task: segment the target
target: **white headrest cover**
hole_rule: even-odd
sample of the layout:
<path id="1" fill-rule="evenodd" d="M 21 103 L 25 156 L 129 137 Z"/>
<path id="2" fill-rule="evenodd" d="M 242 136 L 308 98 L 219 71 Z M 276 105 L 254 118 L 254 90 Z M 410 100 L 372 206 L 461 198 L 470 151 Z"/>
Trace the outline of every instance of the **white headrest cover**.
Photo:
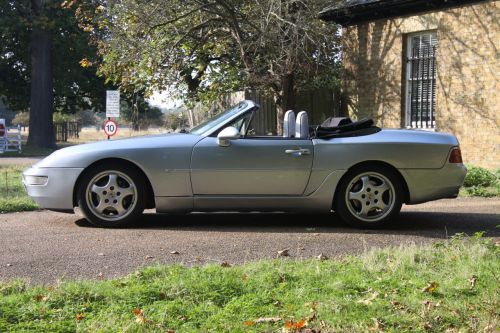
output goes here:
<path id="1" fill-rule="evenodd" d="M 294 111 L 290 110 L 285 113 L 283 125 L 283 137 L 294 137 L 295 133 L 295 123 L 296 123 Z"/>
<path id="2" fill-rule="evenodd" d="M 302 111 L 298 113 L 296 121 L 296 131 L 295 136 L 296 138 L 307 139 L 309 138 L 309 127 L 308 116 L 306 111 Z"/>

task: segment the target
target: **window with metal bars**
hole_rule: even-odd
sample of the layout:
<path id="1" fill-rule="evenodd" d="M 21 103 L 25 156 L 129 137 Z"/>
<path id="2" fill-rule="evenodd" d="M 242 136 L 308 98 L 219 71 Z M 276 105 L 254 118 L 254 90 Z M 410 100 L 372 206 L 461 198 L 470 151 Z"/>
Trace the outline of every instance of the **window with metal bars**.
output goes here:
<path id="1" fill-rule="evenodd" d="M 435 127 L 436 93 L 436 49 L 438 44 L 437 37 L 435 32 L 426 32 L 408 36 L 406 78 L 407 76 L 406 89 L 406 126 L 410 128 L 427 128 L 431 129 Z"/>

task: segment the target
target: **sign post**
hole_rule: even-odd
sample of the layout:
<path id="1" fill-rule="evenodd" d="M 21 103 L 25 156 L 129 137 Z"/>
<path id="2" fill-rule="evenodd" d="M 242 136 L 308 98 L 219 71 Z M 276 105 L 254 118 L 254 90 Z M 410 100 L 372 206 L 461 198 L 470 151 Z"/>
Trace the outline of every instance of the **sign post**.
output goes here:
<path id="1" fill-rule="evenodd" d="M 120 118 L 120 92 L 117 90 L 106 90 L 106 116 L 108 119 L 104 124 L 104 130 L 109 140 L 112 135 L 116 134 L 118 127 L 116 123 L 110 119 L 113 118 Z M 107 130 L 106 126 L 110 127 Z M 111 128 L 115 128 L 112 131 Z"/>
<path id="2" fill-rule="evenodd" d="M 5 126 L 5 119 L 0 119 L 0 153 L 3 153 L 6 149 L 6 132 L 7 130 Z"/>

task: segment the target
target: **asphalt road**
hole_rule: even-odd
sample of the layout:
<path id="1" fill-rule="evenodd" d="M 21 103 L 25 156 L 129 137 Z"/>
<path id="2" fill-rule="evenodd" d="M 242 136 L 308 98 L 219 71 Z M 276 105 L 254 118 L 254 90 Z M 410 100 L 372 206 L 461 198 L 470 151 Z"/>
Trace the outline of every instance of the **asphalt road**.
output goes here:
<path id="1" fill-rule="evenodd" d="M 486 231 L 489 237 L 500 238 L 500 229 L 495 227 L 500 224 L 500 199 L 461 199 L 445 200 L 414 206 L 406 206 L 393 227 L 383 230 L 359 230 L 345 227 L 332 215 L 232 214 L 197 214 L 182 216 L 145 214 L 140 222 L 128 229 L 106 229 L 94 228 L 79 216 L 43 211 L 0 215 L 0 281 L 19 277 L 28 279 L 33 283 L 54 283 L 61 279 L 77 279 L 81 278 L 104 279 L 122 276 L 135 271 L 138 267 L 158 263 L 181 263 L 187 265 L 227 262 L 231 264 L 276 257 L 277 251 L 289 248 L 290 258 L 312 258 L 322 253 L 329 257 L 360 253 L 374 247 L 412 243 L 426 243 L 445 238 L 459 232 L 470 234 L 479 231 Z M 170 254 L 175 250 L 179 254 Z"/>

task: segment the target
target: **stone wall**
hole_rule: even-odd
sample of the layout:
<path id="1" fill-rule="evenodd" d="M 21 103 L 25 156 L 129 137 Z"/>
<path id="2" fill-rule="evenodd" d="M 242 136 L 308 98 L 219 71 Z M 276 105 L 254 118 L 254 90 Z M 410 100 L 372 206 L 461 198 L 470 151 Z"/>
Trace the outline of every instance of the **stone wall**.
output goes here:
<path id="1" fill-rule="evenodd" d="M 406 44 L 408 34 L 427 31 L 436 31 L 438 40 L 437 56 L 436 117 L 436 130 L 455 134 L 460 140 L 464 162 L 489 168 L 500 168 L 500 1 L 486 1 L 457 8 L 400 18 L 380 20 L 355 26 L 344 28 L 343 60 L 344 64 L 344 88 L 348 96 L 349 112 L 352 117 L 373 117 L 379 126 L 396 128 L 405 126 L 405 98 Z"/>

